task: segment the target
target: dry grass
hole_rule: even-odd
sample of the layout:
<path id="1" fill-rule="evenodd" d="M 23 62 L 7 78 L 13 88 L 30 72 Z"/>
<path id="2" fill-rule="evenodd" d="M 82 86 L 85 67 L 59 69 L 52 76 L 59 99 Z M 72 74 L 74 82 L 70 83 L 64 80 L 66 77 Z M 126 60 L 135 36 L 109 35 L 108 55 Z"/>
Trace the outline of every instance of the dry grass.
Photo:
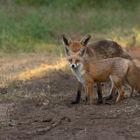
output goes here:
<path id="1" fill-rule="evenodd" d="M 32 80 L 30 79 L 35 78 L 41 77 L 47 74 L 47 72 L 50 72 L 51 71 L 64 69 L 66 66 L 66 61 L 63 59 L 58 60 L 57 62 L 54 62 L 56 63 L 51 65 L 45 64 L 40 64 L 40 66 L 36 67 L 36 68 L 21 72 L 14 77 L 14 79 L 19 80 L 26 80 L 24 81 L 28 80 Z"/>
<path id="2" fill-rule="evenodd" d="M 39 77 L 44 76 L 47 72 L 55 70 L 63 69 L 66 67 L 66 63 L 65 59 L 52 56 L 48 56 L 45 54 L 36 54 L 33 53 L 29 54 L 22 54 L 8 55 L 3 55 L 0 61 L 1 68 L 0 71 L 0 86 L 3 87 L 7 86 L 7 85 L 13 81 L 17 80 L 21 80 L 26 81 L 24 80 L 29 80 L 35 77 Z"/>

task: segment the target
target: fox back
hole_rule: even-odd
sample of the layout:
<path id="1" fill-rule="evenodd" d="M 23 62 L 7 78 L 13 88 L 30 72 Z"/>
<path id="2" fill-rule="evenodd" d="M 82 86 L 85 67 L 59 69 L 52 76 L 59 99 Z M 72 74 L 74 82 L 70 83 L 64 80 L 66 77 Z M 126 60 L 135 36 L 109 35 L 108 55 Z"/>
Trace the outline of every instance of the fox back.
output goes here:
<path id="1" fill-rule="evenodd" d="M 92 43 L 88 45 L 89 51 L 92 50 L 93 50 L 95 54 L 98 59 L 109 58 L 116 57 L 120 57 L 128 59 L 132 60 L 130 59 L 132 59 L 130 55 L 125 51 L 123 50 L 121 46 L 117 43 L 113 41 L 106 40 L 102 40 L 94 43 Z"/>

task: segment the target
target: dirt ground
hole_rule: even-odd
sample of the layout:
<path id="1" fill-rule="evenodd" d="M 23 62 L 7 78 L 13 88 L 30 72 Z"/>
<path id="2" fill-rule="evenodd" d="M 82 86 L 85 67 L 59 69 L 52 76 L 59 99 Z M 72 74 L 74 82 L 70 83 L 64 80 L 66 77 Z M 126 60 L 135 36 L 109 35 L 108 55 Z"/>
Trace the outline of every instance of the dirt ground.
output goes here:
<path id="1" fill-rule="evenodd" d="M 113 100 L 111 104 L 91 105 L 85 105 L 84 101 L 81 101 L 81 103 L 76 105 L 72 105 L 71 102 L 74 98 L 76 94 L 76 90 L 77 84 L 75 77 L 67 69 L 67 65 L 66 67 L 57 63 L 60 67 L 56 66 L 55 60 L 51 64 L 50 59 L 44 55 L 33 54 L 31 55 L 27 55 L 19 56 L 18 59 L 14 57 L 12 58 L 1 59 L 0 63 L 1 65 L 0 75 L 1 79 L 0 98 L 0 140 L 69 140 L 136 140 L 140 140 L 140 95 L 136 94 L 136 95 L 132 97 L 128 97 L 116 105 Z M 15 76 L 19 75 L 25 72 L 25 79 L 16 80 Z M 134 54 L 138 52 L 133 50 L 129 53 L 135 57 L 139 59 L 140 49 L 137 55 Z M 108 89 L 107 84 L 104 88 L 104 93 L 108 93 Z M 84 93 L 82 97 L 84 100 Z M 130 90 L 125 90 L 128 92 Z"/>

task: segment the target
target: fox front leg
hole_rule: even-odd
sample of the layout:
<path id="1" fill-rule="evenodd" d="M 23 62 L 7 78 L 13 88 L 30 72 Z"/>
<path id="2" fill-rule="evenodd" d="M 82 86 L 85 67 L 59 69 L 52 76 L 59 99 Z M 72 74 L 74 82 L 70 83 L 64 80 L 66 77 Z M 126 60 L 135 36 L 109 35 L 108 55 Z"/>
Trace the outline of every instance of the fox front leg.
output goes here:
<path id="1" fill-rule="evenodd" d="M 70 103 L 72 104 L 76 104 L 80 103 L 81 97 L 81 93 L 83 85 L 78 81 L 78 87 L 76 96 L 75 100 Z"/>
<path id="2" fill-rule="evenodd" d="M 103 102 L 102 89 L 101 83 L 98 83 L 97 81 L 97 88 L 98 100 L 98 104 L 104 103 Z"/>
<path id="3" fill-rule="evenodd" d="M 78 81 L 78 84 L 77 93 L 74 101 L 71 102 L 71 104 L 76 104 L 80 103 L 81 98 L 81 94 L 83 85 Z M 98 100 L 98 104 L 103 103 L 102 90 L 101 84 L 99 83 L 97 83 L 97 88 Z M 87 101 L 87 97 L 86 95 L 86 99 Z"/>
<path id="4" fill-rule="evenodd" d="M 90 82 L 86 82 L 85 86 L 86 98 L 86 103 L 89 104 L 96 104 L 97 103 L 96 98 L 96 96 L 93 89 L 93 85 L 94 81 Z"/>

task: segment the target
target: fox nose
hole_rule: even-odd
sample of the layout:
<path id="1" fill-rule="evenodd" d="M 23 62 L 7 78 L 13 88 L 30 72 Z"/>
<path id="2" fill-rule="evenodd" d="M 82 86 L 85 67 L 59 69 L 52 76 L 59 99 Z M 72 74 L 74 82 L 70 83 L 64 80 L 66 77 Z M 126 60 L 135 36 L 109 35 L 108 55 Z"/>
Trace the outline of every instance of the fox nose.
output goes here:
<path id="1" fill-rule="evenodd" d="M 77 65 L 73 64 L 72 63 L 71 68 L 76 68 L 76 66 Z"/>

